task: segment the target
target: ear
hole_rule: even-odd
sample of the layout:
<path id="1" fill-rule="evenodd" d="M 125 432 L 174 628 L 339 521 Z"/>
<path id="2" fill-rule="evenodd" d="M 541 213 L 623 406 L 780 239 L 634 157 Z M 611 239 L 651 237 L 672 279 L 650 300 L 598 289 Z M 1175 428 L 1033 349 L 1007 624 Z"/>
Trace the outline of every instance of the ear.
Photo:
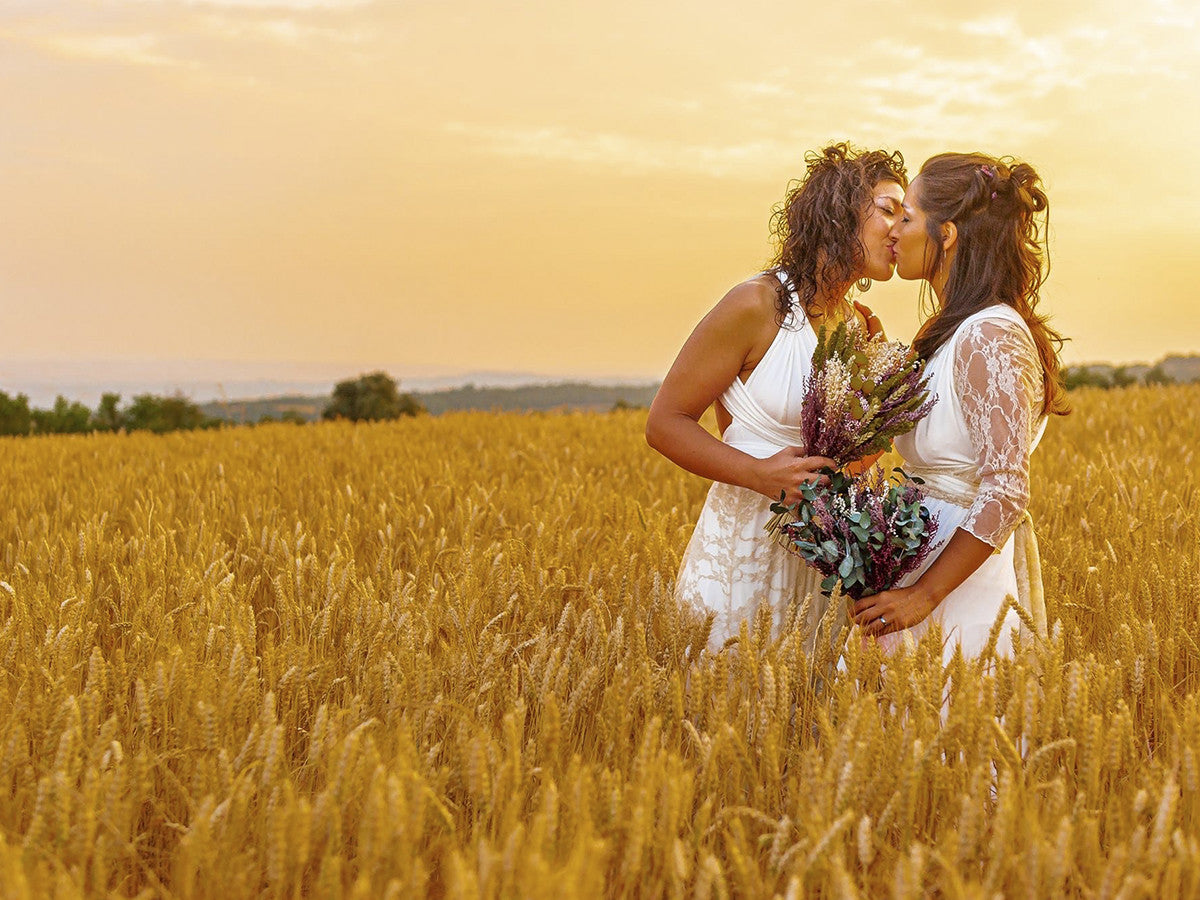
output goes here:
<path id="1" fill-rule="evenodd" d="M 944 252 L 948 254 L 955 248 L 957 240 L 957 225 L 952 221 L 947 221 L 941 226 L 942 240 L 942 245 Z"/>

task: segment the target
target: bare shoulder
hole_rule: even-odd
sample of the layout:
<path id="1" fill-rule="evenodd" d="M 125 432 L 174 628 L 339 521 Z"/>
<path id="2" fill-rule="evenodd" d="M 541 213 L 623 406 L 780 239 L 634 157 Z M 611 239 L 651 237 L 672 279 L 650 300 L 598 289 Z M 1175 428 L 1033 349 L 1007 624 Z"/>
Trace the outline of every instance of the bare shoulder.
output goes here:
<path id="1" fill-rule="evenodd" d="M 739 327 L 755 330 L 763 328 L 775 323 L 777 311 L 777 282 L 772 276 L 759 276 L 742 282 L 730 289 L 715 306 L 709 315 L 727 323 Z"/>

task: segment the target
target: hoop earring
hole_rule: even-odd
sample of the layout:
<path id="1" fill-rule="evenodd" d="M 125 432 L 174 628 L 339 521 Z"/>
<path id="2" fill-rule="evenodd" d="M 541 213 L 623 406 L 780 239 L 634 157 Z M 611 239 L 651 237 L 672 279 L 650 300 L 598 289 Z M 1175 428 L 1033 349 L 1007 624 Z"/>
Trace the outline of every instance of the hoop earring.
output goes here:
<path id="1" fill-rule="evenodd" d="M 856 284 L 857 291 L 864 293 L 869 290 L 873 282 L 869 277 L 862 277 Z"/>

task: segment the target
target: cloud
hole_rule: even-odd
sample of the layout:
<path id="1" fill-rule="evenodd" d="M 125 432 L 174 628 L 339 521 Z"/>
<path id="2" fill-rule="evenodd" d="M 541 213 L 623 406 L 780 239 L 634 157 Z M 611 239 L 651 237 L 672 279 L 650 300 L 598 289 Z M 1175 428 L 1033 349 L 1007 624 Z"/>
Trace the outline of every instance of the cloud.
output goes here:
<path id="1" fill-rule="evenodd" d="M 170 6 L 205 7 L 255 11 L 285 10 L 304 11 L 331 11 L 357 9 L 373 5 L 376 0 L 134 0 L 145 5 Z"/>
<path id="2" fill-rule="evenodd" d="M 22 42 L 61 58 L 111 62 L 139 66 L 173 66 L 190 65 L 184 61 L 172 57 L 161 51 L 160 40 L 155 34 L 94 34 L 56 35 L 39 38 L 16 38 Z M 0 36 L 13 37 L 6 33 L 0 33 Z"/>
<path id="3" fill-rule="evenodd" d="M 729 85 L 729 90 L 736 94 L 751 97 L 779 97 L 791 94 L 791 89 L 784 85 L 775 82 L 757 81 L 755 82 L 737 82 Z"/>
<path id="4" fill-rule="evenodd" d="M 757 140 L 731 144 L 703 144 L 606 132 L 592 132 L 555 126 L 520 128 L 490 126 L 451 121 L 445 127 L 447 132 L 472 140 L 479 149 L 502 156 L 613 167 L 629 174 L 642 174 L 667 171 L 721 177 L 736 175 L 761 175 L 764 168 L 794 155 L 794 145 L 774 140 Z"/>
<path id="5" fill-rule="evenodd" d="M 960 24 L 959 29 L 962 33 L 974 36 L 997 37 L 1011 37 L 1018 31 L 1015 19 L 1010 16 L 991 16 L 967 21 Z"/>
<path id="6" fill-rule="evenodd" d="M 237 40 L 254 40 L 274 43 L 296 48 L 307 47 L 319 42 L 347 45 L 359 45 L 368 42 L 370 34 L 367 30 L 309 25 L 290 18 L 246 19 L 215 14 L 204 16 L 201 22 L 205 31 L 218 37 Z"/>

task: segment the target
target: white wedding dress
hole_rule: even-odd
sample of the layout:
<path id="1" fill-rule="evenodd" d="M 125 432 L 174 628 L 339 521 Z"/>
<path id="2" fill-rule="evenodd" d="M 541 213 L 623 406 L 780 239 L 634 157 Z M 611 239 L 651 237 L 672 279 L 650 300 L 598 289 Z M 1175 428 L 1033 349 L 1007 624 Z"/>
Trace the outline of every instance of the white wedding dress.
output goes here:
<path id="1" fill-rule="evenodd" d="M 741 624 L 765 604 L 771 608 L 775 635 L 783 628 L 790 603 L 800 605 L 810 593 L 813 597 L 808 621 L 809 639 L 828 599 L 820 595 L 820 574 L 770 539 L 764 528 L 771 517 L 771 499 L 742 487 L 716 482 L 711 487 L 682 560 L 676 587 L 677 599 L 703 613 L 716 614 L 707 647 L 712 653 L 721 649 L 729 638 L 738 636 Z M 789 446 L 801 446 L 799 422 L 805 381 L 810 371 L 817 338 L 793 291 L 791 312 L 762 359 L 745 381 L 737 378 L 719 399 L 733 420 L 722 436 L 723 442 L 757 458 L 766 458 Z"/>
<path id="2" fill-rule="evenodd" d="M 896 439 L 895 448 L 904 459 L 906 472 L 925 479 L 926 505 L 939 517 L 934 551 L 921 569 L 902 582 L 911 585 L 933 561 L 940 549 L 960 527 L 997 550 L 985 563 L 944 599 L 927 619 L 910 629 L 880 637 L 880 643 L 889 651 L 925 633 L 934 621 L 941 623 L 946 662 L 959 645 L 965 657 L 977 657 L 987 644 L 990 631 L 1008 595 L 1015 597 L 1027 608 L 1038 632 L 1045 633 L 1045 611 L 1041 591 L 1040 566 L 1028 513 L 1030 456 L 1044 431 L 1042 366 L 1030 332 L 1020 313 L 1000 303 L 970 316 L 927 362 L 931 394 L 938 397 L 933 409 L 911 432 Z M 1017 612 L 1008 610 L 996 649 L 1002 656 L 1012 653 L 1011 630 L 1021 625 Z"/>

